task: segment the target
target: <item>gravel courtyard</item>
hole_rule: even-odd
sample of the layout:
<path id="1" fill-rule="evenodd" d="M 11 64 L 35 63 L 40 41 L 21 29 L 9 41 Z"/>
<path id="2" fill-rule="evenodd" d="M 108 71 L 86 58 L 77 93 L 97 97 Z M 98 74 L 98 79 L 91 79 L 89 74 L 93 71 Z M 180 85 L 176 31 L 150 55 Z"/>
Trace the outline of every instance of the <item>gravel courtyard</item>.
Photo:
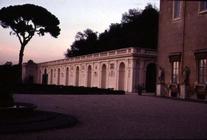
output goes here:
<path id="1" fill-rule="evenodd" d="M 187 102 L 179 101 L 147 96 L 139 96 L 135 94 L 130 95 L 16 95 L 16 101 L 35 103 L 40 110 L 53 111 L 72 115 L 79 120 L 78 124 L 71 128 L 51 130 L 29 133 L 20 134 L 0 135 L 0 139 L 5 140 L 9 139 L 13 140 L 15 139 L 22 140 L 20 139 L 29 140 L 41 140 L 48 139 L 46 140 L 73 139 L 123 139 L 164 138 L 172 139 L 176 138 L 195 139 L 207 139 L 207 104 Z"/>

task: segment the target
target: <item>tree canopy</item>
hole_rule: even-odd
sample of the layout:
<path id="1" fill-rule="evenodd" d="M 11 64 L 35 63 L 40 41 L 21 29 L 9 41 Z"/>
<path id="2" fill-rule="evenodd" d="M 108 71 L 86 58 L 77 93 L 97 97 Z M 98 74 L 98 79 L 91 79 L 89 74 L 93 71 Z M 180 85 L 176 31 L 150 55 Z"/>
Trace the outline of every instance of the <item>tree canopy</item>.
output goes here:
<path id="1" fill-rule="evenodd" d="M 96 52 L 96 47 L 93 47 L 97 45 L 97 43 L 96 45 L 98 39 L 97 32 L 95 32 L 90 29 L 86 29 L 86 30 L 82 32 L 84 33 L 80 32 L 79 32 L 76 34 L 74 43 L 71 45 L 71 49 L 68 49 L 67 51 L 67 55 L 70 56 L 82 55 L 84 54 Z"/>
<path id="2" fill-rule="evenodd" d="M 12 30 L 9 35 L 16 35 L 18 38 L 21 45 L 21 47 L 19 55 L 19 65 L 21 65 L 23 60 L 23 55 L 24 49 L 27 44 L 35 34 L 36 33 L 41 36 L 44 36 L 45 33 L 49 33 L 52 37 L 56 37 L 60 34 L 59 21 L 56 17 L 47 10 L 44 8 L 36 5 L 30 4 L 26 4 L 22 5 L 18 5 L 6 7 L 0 9 L 0 25 L 4 28 L 11 28 Z"/>
<path id="3" fill-rule="evenodd" d="M 124 13 L 122 16 L 121 23 L 112 23 L 107 30 L 99 34 L 91 29 L 88 29 L 82 32 L 78 32 L 76 35 L 75 40 L 68 50 L 64 56 L 69 57 L 81 55 L 93 53 L 104 51 L 129 47 L 135 47 L 150 48 L 155 49 L 157 48 L 158 32 L 158 22 L 159 14 L 158 10 L 151 5 L 150 4 L 146 6 L 144 10 L 134 9 L 129 9 L 129 11 Z"/>

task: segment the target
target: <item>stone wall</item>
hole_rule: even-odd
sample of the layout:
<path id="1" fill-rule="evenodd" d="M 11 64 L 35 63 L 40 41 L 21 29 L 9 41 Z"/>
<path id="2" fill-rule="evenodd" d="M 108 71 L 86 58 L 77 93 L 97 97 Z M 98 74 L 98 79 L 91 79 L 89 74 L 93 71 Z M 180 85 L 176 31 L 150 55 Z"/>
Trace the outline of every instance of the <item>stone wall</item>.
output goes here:
<path id="1" fill-rule="evenodd" d="M 146 68 L 148 64 L 156 62 L 156 54 L 155 50 L 150 50 L 138 48 L 126 48 L 122 49 L 104 52 L 86 55 L 74 57 L 66 59 L 58 60 L 49 62 L 41 63 L 37 65 L 37 83 L 41 84 L 44 80 L 43 79 L 43 75 L 47 75 L 47 84 L 61 85 L 82 86 L 89 87 L 108 88 L 112 88 L 118 90 L 124 90 L 128 92 L 135 92 L 136 88 L 136 85 L 140 84 L 145 86 L 145 76 Z"/>

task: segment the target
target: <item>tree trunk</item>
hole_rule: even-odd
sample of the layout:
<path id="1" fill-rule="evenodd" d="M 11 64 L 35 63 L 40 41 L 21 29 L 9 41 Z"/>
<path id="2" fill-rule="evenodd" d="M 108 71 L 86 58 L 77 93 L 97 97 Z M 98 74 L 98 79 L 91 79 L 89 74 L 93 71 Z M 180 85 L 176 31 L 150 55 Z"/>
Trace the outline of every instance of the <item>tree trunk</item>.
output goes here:
<path id="1" fill-rule="evenodd" d="M 21 47 L 19 54 L 19 66 L 21 66 L 23 62 L 23 58 L 25 45 L 22 44 Z"/>
<path id="2" fill-rule="evenodd" d="M 19 68 L 19 73 L 18 76 L 19 74 L 18 84 L 21 84 L 22 82 L 22 65 L 23 61 L 24 49 L 26 45 L 22 44 L 21 47 L 19 54 L 19 64 L 18 62 Z"/>

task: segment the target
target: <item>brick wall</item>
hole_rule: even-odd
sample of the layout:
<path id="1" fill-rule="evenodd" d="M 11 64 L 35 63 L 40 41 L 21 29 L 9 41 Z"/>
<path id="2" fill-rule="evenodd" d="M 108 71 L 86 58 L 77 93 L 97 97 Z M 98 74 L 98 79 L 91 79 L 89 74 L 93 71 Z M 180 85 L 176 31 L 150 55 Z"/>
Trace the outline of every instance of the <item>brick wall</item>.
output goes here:
<path id="1" fill-rule="evenodd" d="M 182 81 L 182 72 L 184 66 L 189 66 L 191 71 L 190 80 L 190 84 L 193 85 L 197 80 L 197 73 L 195 56 L 194 54 L 196 50 L 203 49 L 207 49 L 207 12 L 201 14 L 199 11 L 199 1 L 183 1 L 181 7 L 181 18 L 176 20 L 172 19 L 173 11 L 173 1 L 160 0 L 160 4 L 159 35 L 158 59 L 158 65 L 164 68 L 165 76 L 165 83 L 171 83 L 172 67 L 169 61 L 169 56 L 174 53 L 179 52 L 181 53 L 181 60 L 180 75 L 181 79 L 180 80 L 180 84 Z"/>

